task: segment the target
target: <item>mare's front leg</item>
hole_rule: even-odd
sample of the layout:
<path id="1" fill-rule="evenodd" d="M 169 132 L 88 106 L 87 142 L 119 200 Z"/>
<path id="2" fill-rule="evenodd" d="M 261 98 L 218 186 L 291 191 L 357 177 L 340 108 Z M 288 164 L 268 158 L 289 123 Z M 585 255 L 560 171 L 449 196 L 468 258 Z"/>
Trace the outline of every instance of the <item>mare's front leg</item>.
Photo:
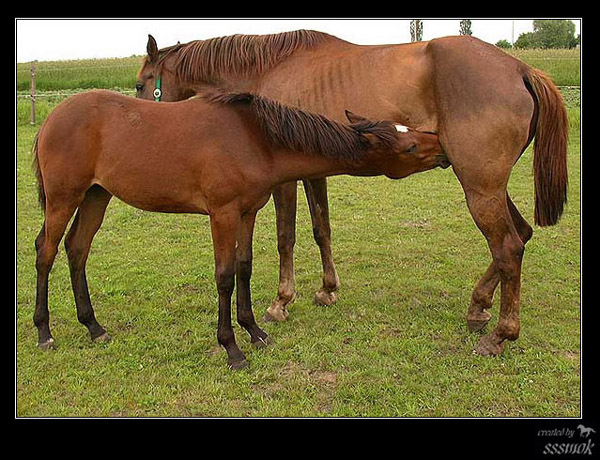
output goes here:
<path id="1" fill-rule="evenodd" d="M 236 234 L 240 219 L 240 214 L 237 208 L 232 209 L 221 209 L 211 214 L 210 218 L 215 260 L 215 276 L 219 300 L 219 305 L 217 339 L 220 345 L 224 347 L 228 355 L 228 366 L 232 369 L 244 369 L 248 364 L 244 355 L 237 345 L 231 321 L 231 297 L 234 289 L 235 279 Z"/>
<path id="2" fill-rule="evenodd" d="M 336 291 L 339 289 L 340 283 L 333 259 L 331 243 L 331 231 L 329 217 L 327 190 L 327 183 L 325 178 L 320 179 L 303 181 L 311 216 L 313 229 L 313 233 L 315 241 L 319 247 L 321 256 L 323 271 L 323 285 L 315 294 L 314 300 L 317 305 L 331 305 L 337 301 Z"/>
<path id="3" fill-rule="evenodd" d="M 284 321 L 289 317 L 288 306 L 296 299 L 296 292 L 293 259 L 293 251 L 295 243 L 296 210 L 297 204 L 297 182 L 293 181 L 279 186 L 274 189 L 272 193 L 275 205 L 278 249 L 280 260 L 279 283 L 277 296 L 267 311 L 264 318 L 265 321 Z"/>
<path id="4" fill-rule="evenodd" d="M 236 265 L 237 302 L 237 321 L 250 335 L 252 344 L 257 347 L 261 347 L 270 343 L 269 337 L 257 324 L 252 310 L 251 299 L 250 281 L 252 273 L 252 263 L 253 255 L 252 246 L 254 223 L 255 225 L 256 212 L 249 212 L 242 215 L 238 229 L 237 240 Z"/>

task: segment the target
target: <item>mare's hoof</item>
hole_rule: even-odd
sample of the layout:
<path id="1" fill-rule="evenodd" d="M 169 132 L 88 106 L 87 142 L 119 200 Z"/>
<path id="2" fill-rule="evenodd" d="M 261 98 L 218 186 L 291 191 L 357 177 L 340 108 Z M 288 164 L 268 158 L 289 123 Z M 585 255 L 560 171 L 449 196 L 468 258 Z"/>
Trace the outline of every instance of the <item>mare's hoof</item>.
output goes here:
<path id="1" fill-rule="evenodd" d="M 337 300 L 337 294 L 334 292 L 329 292 L 322 289 L 316 292 L 314 298 L 314 302 L 316 305 L 327 306 L 334 304 Z"/>
<path id="2" fill-rule="evenodd" d="M 289 313 L 285 307 L 280 307 L 278 308 L 273 305 L 266 312 L 263 318 L 264 322 L 281 321 L 285 321 L 289 317 Z"/>
<path id="3" fill-rule="evenodd" d="M 50 338 L 44 342 L 39 342 L 37 345 L 39 349 L 45 351 L 50 350 L 54 350 L 56 349 L 56 345 L 53 338 Z"/>
<path id="4" fill-rule="evenodd" d="M 248 367 L 248 363 L 246 359 L 244 358 L 241 359 L 233 361 L 231 359 L 228 363 L 228 368 L 232 370 L 240 370 Z"/>
<path id="5" fill-rule="evenodd" d="M 482 337 L 479 342 L 478 346 L 475 350 L 477 354 L 484 356 L 497 356 L 502 354 L 504 349 L 503 340 L 498 338 L 498 337 L 493 331 L 492 333 Z"/>
<path id="6" fill-rule="evenodd" d="M 483 311 L 475 315 L 468 315 L 467 322 L 468 328 L 470 332 L 478 332 L 482 330 L 486 326 L 489 321 L 491 317 L 490 313 L 486 311 Z"/>
<path id="7" fill-rule="evenodd" d="M 111 337 L 107 334 L 109 333 L 104 332 L 103 334 L 97 337 L 92 339 L 93 342 L 98 343 L 107 343 L 111 341 Z"/>
<path id="8" fill-rule="evenodd" d="M 289 313 L 287 309 L 287 306 L 292 304 L 295 301 L 297 293 L 294 291 L 290 298 L 287 300 L 280 295 L 274 300 L 272 304 L 268 309 L 264 316 L 263 320 L 267 322 L 274 321 L 284 321 L 288 319 Z"/>

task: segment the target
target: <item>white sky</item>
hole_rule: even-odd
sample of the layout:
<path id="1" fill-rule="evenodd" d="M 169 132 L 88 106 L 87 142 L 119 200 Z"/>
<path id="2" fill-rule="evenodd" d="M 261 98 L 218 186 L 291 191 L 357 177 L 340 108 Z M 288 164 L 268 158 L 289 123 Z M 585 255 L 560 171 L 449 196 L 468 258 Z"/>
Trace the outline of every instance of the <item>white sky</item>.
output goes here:
<path id="1" fill-rule="evenodd" d="M 80 59 L 87 58 L 124 57 L 145 54 L 148 33 L 154 36 L 160 48 L 174 44 L 178 41 L 184 43 L 194 40 L 236 34 L 267 34 L 302 29 L 310 29 L 326 32 L 356 44 L 381 44 L 410 42 L 409 19 L 276 19 L 132 19 L 17 19 L 15 20 L 16 62 Z M 472 19 L 472 31 L 474 36 L 491 43 L 504 39 L 511 41 L 513 37 L 513 19 Z M 458 35 L 459 19 L 424 19 L 423 40 L 448 35 Z M 532 19 L 526 20 L 514 20 L 514 41 L 522 33 L 532 31 Z M 576 33 L 580 33 L 580 20 L 575 18 Z"/>

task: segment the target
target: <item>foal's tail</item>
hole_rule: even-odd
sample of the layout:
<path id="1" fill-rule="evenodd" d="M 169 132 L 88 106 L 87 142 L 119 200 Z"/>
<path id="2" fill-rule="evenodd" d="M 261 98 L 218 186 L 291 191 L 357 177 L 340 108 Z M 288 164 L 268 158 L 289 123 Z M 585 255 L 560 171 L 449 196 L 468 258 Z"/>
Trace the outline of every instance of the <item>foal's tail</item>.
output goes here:
<path id="1" fill-rule="evenodd" d="M 537 124 L 535 128 L 534 155 L 535 210 L 534 215 L 535 223 L 540 226 L 547 226 L 556 224 L 562 214 L 564 205 L 567 201 L 567 157 L 568 119 L 564 103 L 560 92 L 549 77 L 537 69 L 528 68 L 524 76 L 524 80 L 528 88 L 532 92 L 536 99 L 538 111 Z"/>
<path id="2" fill-rule="evenodd" d="M 41 171 L 39 163 L 38 152 L 38 140 L 41 130 L 41 128 L 36 135 L 34 139 L 32 148 L 33 160 L 32 166 L 34 170 L 36 176 L 38 189 L 38 200 L 43 211 L 45 212 L 45 206 L 46 200 L 43 182 Z"/>

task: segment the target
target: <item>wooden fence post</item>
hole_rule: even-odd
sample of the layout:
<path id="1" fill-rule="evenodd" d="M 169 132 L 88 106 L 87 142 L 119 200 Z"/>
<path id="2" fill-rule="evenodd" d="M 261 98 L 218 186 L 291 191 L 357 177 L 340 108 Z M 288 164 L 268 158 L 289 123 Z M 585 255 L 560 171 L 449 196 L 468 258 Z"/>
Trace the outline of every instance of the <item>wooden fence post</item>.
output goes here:
<path id="1" fill-rule="evenodd" d="M 36 118 L 36 69 L 35 62 L 37 61 L 32 61 L 31 66 L 31 113 L 30 124 L 35 126 Z"/>

